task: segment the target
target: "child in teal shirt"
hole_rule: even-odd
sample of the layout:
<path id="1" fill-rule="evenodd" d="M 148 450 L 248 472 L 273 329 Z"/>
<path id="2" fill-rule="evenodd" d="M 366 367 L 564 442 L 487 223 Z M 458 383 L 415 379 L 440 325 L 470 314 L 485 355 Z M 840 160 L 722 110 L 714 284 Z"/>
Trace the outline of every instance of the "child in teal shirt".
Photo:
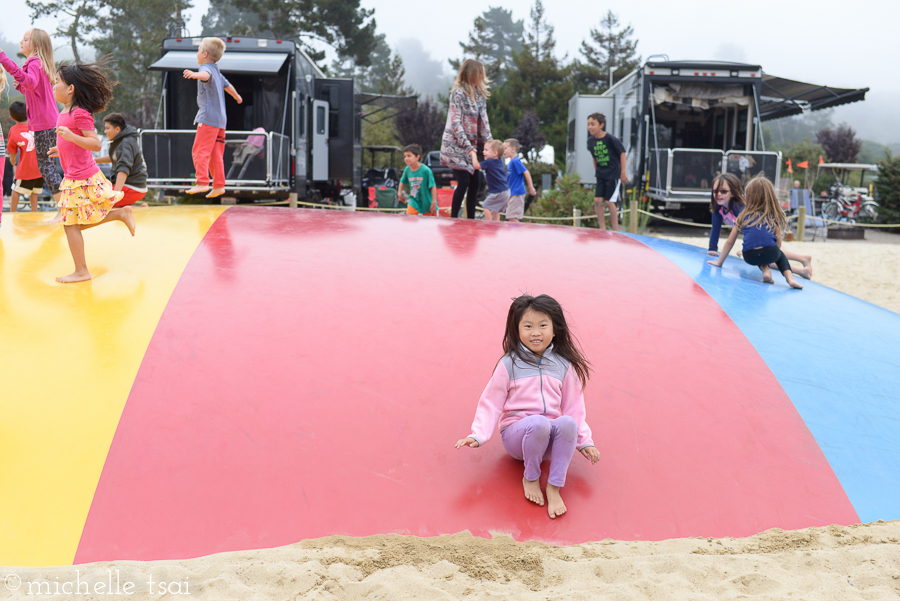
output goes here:
<path id="1" fill-rule="evenodd" d="M 406 167 L 401 177 L 398 197 L 401 202 L 408 203 L 407 214 L 433 216 L 437 215 L 437 202 L 436 185 L 433 173 L 429 167 L 420 163 L 420 158 L 423 152 L 419 145 L 413 144 L 405 147 L 403 151 Z"/>

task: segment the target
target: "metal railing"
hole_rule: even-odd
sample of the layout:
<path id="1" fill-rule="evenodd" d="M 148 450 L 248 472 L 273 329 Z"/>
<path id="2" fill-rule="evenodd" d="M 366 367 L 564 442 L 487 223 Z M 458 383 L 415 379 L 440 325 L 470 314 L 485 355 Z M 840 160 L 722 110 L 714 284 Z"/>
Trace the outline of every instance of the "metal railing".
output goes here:
<path id="1" fill-rule="evenodd" d="M 708 201 L 714 177 L 724 172 L 733 173 L 739 177 L 744 185 L 761 171 L 777 187 L 780 179 L 781 169 L 781 153 L 761 151 L 731 151 L 725 152 L 715 149 L 674 148 L 674 149 L 649 150 L 649 191 L 651 196 L 659 200 L 666 200 L 674 196 L 679 201 L 704 202 Z"/>
<path id="2" fill-rule="evenodd" d="M 236 190 L 288 190 L 290 173 L 290 141 L 287 136 L 273 132 L 249 131 L 226 131 L 224 166 L 226 174 L 226 188 Z M 142 130 L 141 135 L 142 148 L 148 171 L 148 188 L 190 188 L 196 181 L 191 151 L 196 133 L 194 130 Z"/>

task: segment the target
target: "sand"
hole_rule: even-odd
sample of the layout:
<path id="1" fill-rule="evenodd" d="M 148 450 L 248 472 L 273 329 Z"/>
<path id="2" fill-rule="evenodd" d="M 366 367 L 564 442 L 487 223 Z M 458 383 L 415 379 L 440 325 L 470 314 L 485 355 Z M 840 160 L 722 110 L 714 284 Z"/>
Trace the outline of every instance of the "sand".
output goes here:
<path id="1" fill-rule="evenodd" d="M 775 529 L 744 539 L 689 538 L 655 542 L 623 542 L 608 540 L 558 548 L 537 542 L 518 543 L 505 535 L 483 540 L 464 533 L 433 538 L 387 535 L 362 538 L 332 537 L 305 541 L 276 549 L 227 553 L 184 561 L 99 563 L 74 567 L 4 569 L 7 587 L 0 587 L 0 599 L 28 599 L 43 591 L 42 597 L 110 599 L 276 600 L 299 599 L 368 600 L 510 599 L 523 600 L 714 600 L 749 599 L 872 600 L 900 598 L 900 521 L 843 527 L 833 526 L 788 532 Z M 53 595 L 56 585 L 67 591 L 90 590 L 93 595 Z M 122 591 L 122 595 L 108 595 L 109 585 Z"/>
<path id="2" fill-rule="evenodd" d="M 688 538 L 654 542 L 603 541 L 559 547 L 536 542 L 518 542 L 500 534 L 489 540 L 462 533 L 430 539 L 389 534 L 363 538 L 333 537 L 305 541 L 275 549 L 227 553 L 181 561 L 99 563 L 73 567 L 33 568 L 0 568 L 0 600 L 44 598 L 69 599 L 190 599 L 199 601 L 317 599 L 330 600 L 478 599 L 541 600 L 738 600 L 860 600 L 900 599 L 900 520 L 844 527 L 832 526 L 787 532 L 776 528 L 745 539 Z M 900 235 L 868 230 L 864 241 L 790 242 L 785 247 L 813 256 L 815 281 L 900 313 L 897 277 L 900 272 Z M 705 234 L 688 237 L 664 237 L 706 248 Z M 84 582 L 91 594 L 68 595 L 62 592 L 74 589 Z M 110 583 L 120 594 L 108 594 Z"/>
<path id="3" fill-rule="evenodd" d="M 884 230 L 866 229 L 864 240 L 823 240 L 820 235 L 816 241 L 794 242 L 785 242 L 782 248 L 813 256 L 813 279 L 817 282 L 900 314 L 900 233 L 890 233 Z M 654 236 L 708 249 L 708 230 L 698 228 L 696 236 L 674 236 L 650 232 Z M 725 235 L 719 241 L 720 250 L 724 245 Z"/>

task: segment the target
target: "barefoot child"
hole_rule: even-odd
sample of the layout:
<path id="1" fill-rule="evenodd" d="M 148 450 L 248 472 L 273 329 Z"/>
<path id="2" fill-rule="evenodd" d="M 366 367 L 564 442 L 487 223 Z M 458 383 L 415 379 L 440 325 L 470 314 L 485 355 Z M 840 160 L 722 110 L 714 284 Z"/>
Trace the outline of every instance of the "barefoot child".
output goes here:
<path id="1" fill-rule="evenodd" d="M 744 208 L 743 188 L 737 176 L 731 173 L 719 174 L 714 178 L 711 193 L 712 228 L 710 234 L 708 255 L 719 257 L 718 242 L 723 222 L 733 226 L 737 218 Z M 802 263 L 802 268 L 791 268 L 794 273 L 808 279 L 812 278 L 811 256 L 783 250 L 787 259 Z M 773 262 L 769 267 L 778 268 Z M 741 256 L 740 250 L 737 256 Z"/>
<path id="2" fill-rule="evenodd" d="M 774 283 L 769 264 L 774 263 L 792 288 L 803 289 L 801 285 L 794 280 L 791 267 L 786 256 L 781 250 L 782 236 L 787 224 L 786 218 L 775 193 L 773 185 L 764 177 L 755 177 L 747 185 L 745 198 L 746 206 L 737 219 L 718 261 L 707 261 L 712 265 L 721 267 L 735 243 L 739 231 L 743 231 L 743 258 L 746 263 L 759 267 L 763 274 L 763 282 Z"/>
<path id="3" fill-rule="evenodd" d="M 131 207 L 114 209 L 113 205 L 123 197 L 123 193 L 114 191 L 94 160 L 92 152 L 101 150 L 101 143 L 95 129 L 92 113 L 103 111 L 112 97 L 112 84 L 104 73 L 103 63 L 84 64 L 76 63 L 59 67 L 54 92 L 56 100 L 65 106 L 57 122 L 57 146 L 51 149 L 51 156 L 59 156 L 65 176 L 60 186 L 61 192 L 59 204 L 68 244 L 75 264 L 75 270 L 72 274 L 55 278 L 58 282 L 69 283 L 90 280 L 91 276 L 86 264 L 82 230 L 113 221 L 122 221 L 134 236 L 135 226 Z"/>
<path id="4" fill-rule="evenodd" d="M 183 78 L 199 80 L 197 98 L 199 109 L 194 121 L 198 124 L 192 152 L 196 178 L 195 185 L 185 193 L 189 194 L 200 194 L 209 191 L 205 198 L 215 198 L 225 193 L 225 182 L 224 159 L 226 116 L 224 92 L 228 93 L 241 105 L 242 97 L 221 73 L 216 63 L 220 60 L 225 51 L 225 42 L 218 38 L 208 37 L 201 40 L 197 54 L 197 61 L 200 66 L 199 71 L 184 70 Z M 212 175 L 212 191 L 209 190 L 210 171 Z"/>
<path id="5" fill-rule="evenodd" d="M 504 157 L 510 159 L 507 168 L 507 175 L 510 194 L 506 212 L 507 220 L 511 222 L 518 222 L 524 218 L 526 189 L 524 185 L 527 181 L 529 195 L 536 196 L 536 191 L 533 185 L 530 173 L 518 157 L 521 146 L 518 140 L 514 138 L 510 138 L 504 141 Z"/>
<path id="6" fill-rule="evenodd" d="M 484 152 L 484 160 L 480 161 L 479 168 L 483 170 L 486 178 L 489 193 L 483 202 L 483 213 L 486 221 L 500 221 L 500 213 L 505 211 L 510 197 L 510 190 L 505 165 L 502 159 L 504 148 L 503 142 L 499 140 L 490 140 L 485 143 Z"/>
<path id="7" fill-rule="evenodd" d="M 502 442 L 508 453 L 525 464 L 523 483 L 525 498 L 541 506 L 546 505 L 539 483 L 542 460 L 550 458 L 550 467 L 546 490 L 549 517 L 554 518 L 566 512 L 566 507 L 560 495 L 560 488 L 564 486 L 568 467 L 576 449 L 593 464 L 601 458 L 592 441 L 591 430 L 586 422 L 583 390 L 589 375 L 589 364 L 583 356 L 567 326 L 563 310 L 557 301 L 545 294 L 537 297 L 521 296 L 514 300 L 509 310 L 503 342 L 504 356 L 498 361 L 492 377 L 479 400 L 471 434 L 457 442 L 455 446 L 479 447 L 488 441 L 499 421 Z"/>
<path id="8" fill-rule="evenodd" d="M 34 28 L 25 32 L 20 44 L 21 51 L 27 58 L 21 69 L 0 50 L 0 63 L 13 76 L 18 90 L 24 92 L 29 130 L 33 133 L 39 170 L 55 201 L 59 202 L 61 179 L 49 154 L 50 150 L 56 143 L 55 129 L 59 112 L 54 98 L 53 78 L 56 73 L 52 45 L 49 35 L 43 30 Z M 58 213 L 50 223 L 58 223 L 62 216 Z"/>

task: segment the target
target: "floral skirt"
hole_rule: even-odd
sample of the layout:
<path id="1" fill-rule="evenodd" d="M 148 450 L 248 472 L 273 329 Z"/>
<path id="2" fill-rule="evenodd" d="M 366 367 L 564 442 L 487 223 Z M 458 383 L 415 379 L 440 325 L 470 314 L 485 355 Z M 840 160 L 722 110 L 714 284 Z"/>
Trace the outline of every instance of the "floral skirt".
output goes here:
<path id="1" fill-rule="evenodd" d="M 85 180 L 73 180 L 65 177 L 60 185 L 60 199 L 58 203 L 64 225 L 94 224 L 103 220 L 116 202 L 122 199 L 125 193 L 114 191 L 112 186 L 100 170 Z"/>

